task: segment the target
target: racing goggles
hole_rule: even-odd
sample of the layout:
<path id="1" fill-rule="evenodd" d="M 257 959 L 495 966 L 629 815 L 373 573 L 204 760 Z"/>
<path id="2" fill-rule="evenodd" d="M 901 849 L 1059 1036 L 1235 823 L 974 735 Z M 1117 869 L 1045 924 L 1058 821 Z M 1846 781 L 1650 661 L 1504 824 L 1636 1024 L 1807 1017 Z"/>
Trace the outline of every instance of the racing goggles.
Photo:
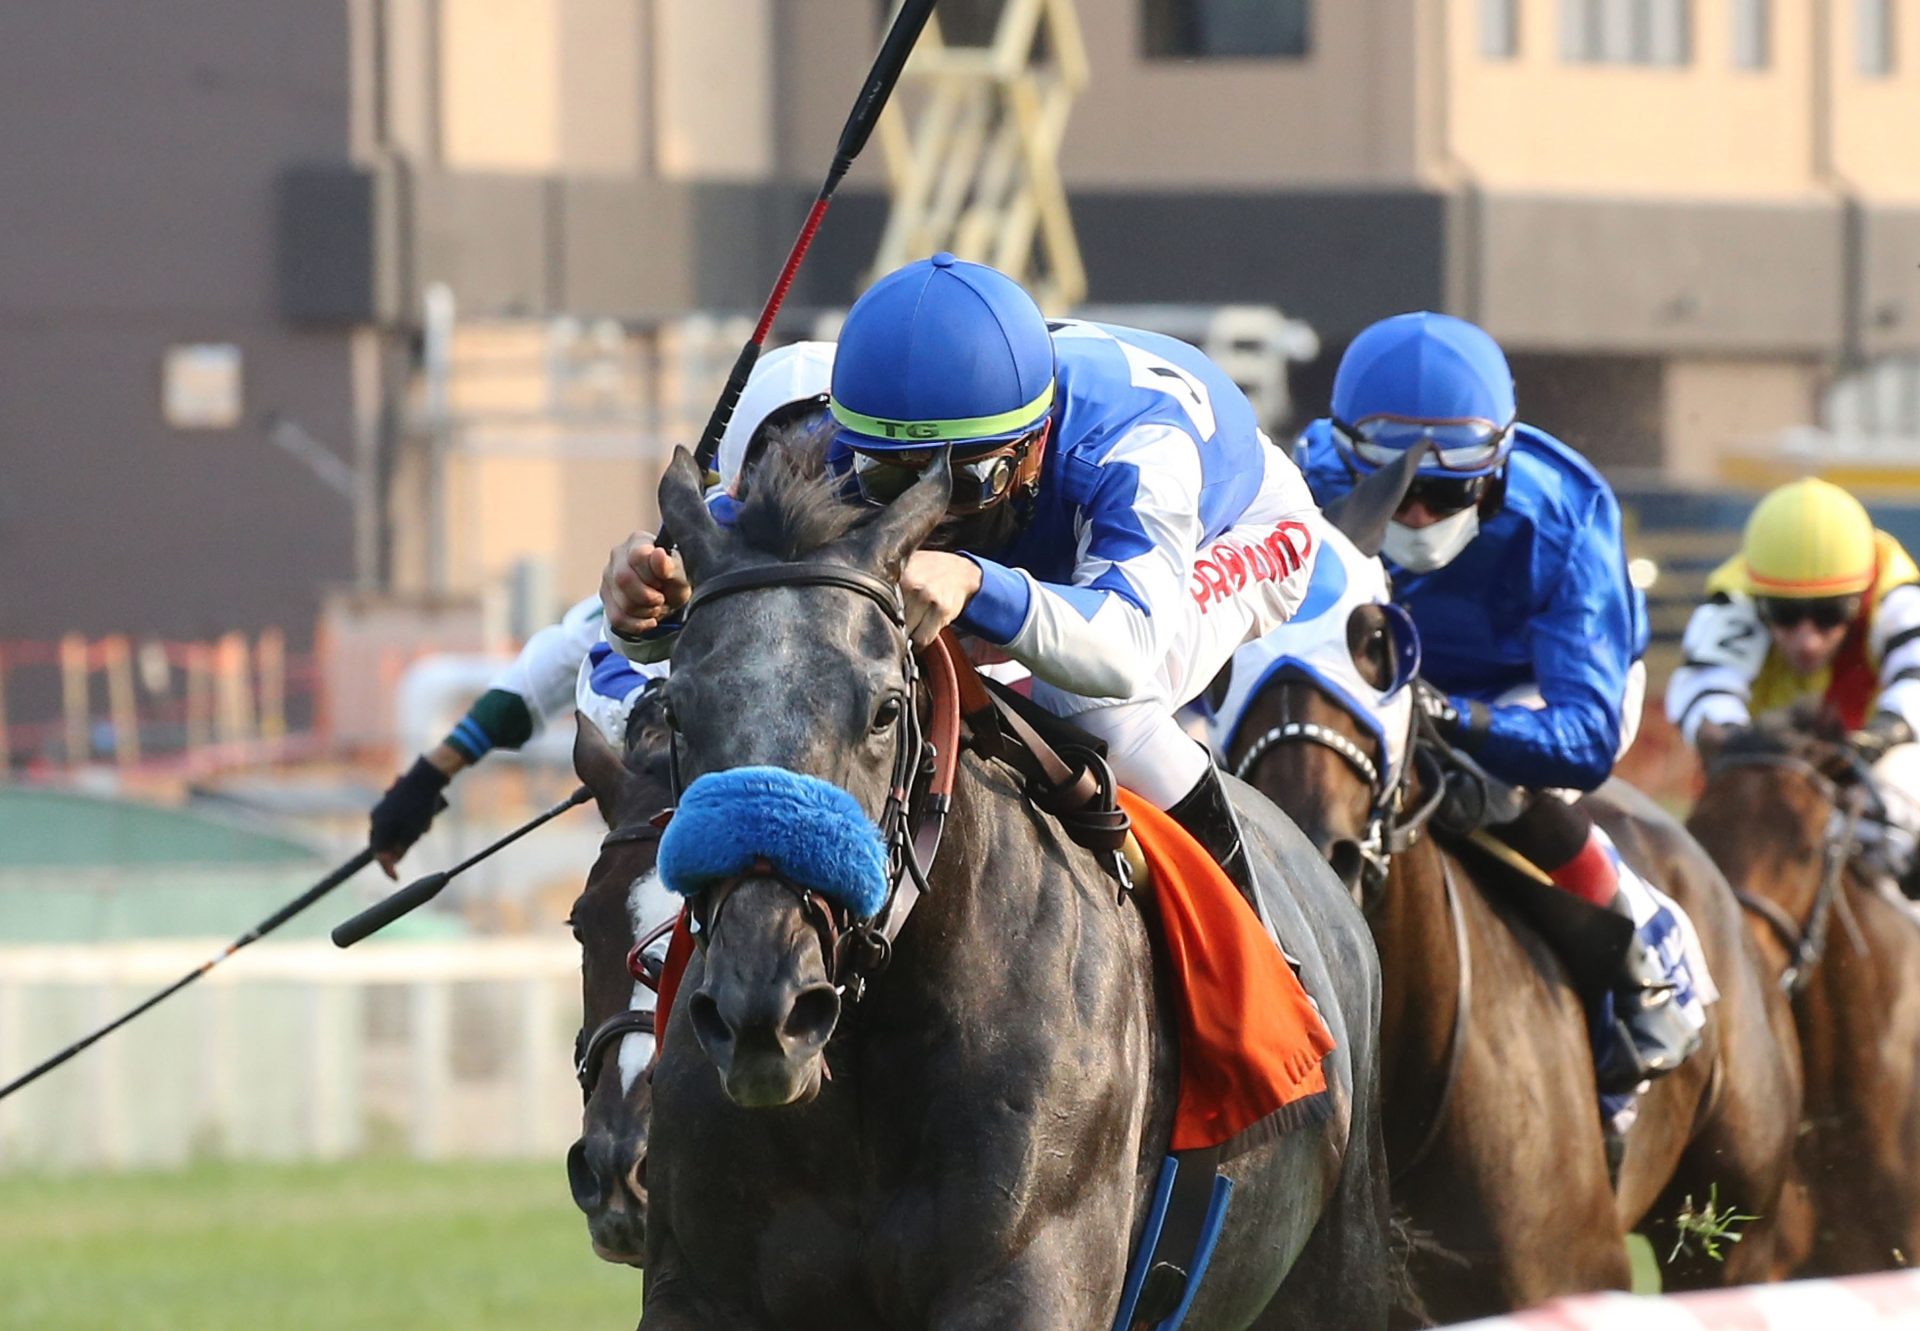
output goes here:
<path id="1" fill-rule="evenodd" d="M 947 512 L 957 515 L 975 514 L 992 507 L 1006 499 L 1018 480 L 1022 465 L 1039 434 L 1038 430 L 1011 440 L 964 452 L 955 447 L 950 463 L 952 490 Z M 856 449 L 852 455 L 852 475 L 862 498 L 872 505 L 886 505 L 899 497 L 916 482 L 940 450 L 867 452 Z"/>
<path id="2" fill-rule="evenodd" d="M 1761 596 L 1755 598 L 1756 610 L 1763 622 L 1772 627 L 1789 629 L 1808 622 L 1817 630 L 1830 631 L 1853 621 L 1860 612 L 1862 598 L 1857 595 L 1832 597 L 1800 598 Z"/>
<path id="3" fill-rule="evenodd" d="M 1346 447 L 1361 461 L 1375 468 L 1397 463 L 1408 451 L 1424 442 L 1431 446 L 1420 466 L 1458 473 L 1486 472 L 1498 465 L 1507 450 L 1509 427 L 1482 419 L 1437 420 L 1414 420 L 1381 414 L 1351 425 L 1336 420 L 1333 425 Z"/>
<path id="4" fill-rule="evenodd" d="M 1403 513 L 1418 503 L 1437 519 L 1447 517 L 1479 504 L 1492 485 L 1494 478 L 1490 473 L 1467 477 L 1449 476 L 1440 477 L 1417 476 L 1408 488 L 1398 510 Z"/>

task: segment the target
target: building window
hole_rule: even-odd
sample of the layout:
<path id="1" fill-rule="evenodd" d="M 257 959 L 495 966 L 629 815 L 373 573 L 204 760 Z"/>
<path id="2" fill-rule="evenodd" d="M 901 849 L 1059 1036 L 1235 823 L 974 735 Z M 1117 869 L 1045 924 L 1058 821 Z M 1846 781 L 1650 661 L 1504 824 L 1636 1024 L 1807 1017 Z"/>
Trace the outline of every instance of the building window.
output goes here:
<path id="1" fill-rule="evenodd" d="M 1733 0 L 1732 58 L 1735 68 L 1747 70 L 1762 70 L 1770 65 L 1770 29 L 1771 9 L 1770 0 Z"/>
<path id="2" fill-rule="evenodd" d="M 1893 74 L 1895 66 L 1894 32 L 1895 24 L 1894 0 L 1856 0 L 1855 13 L 1857 40 L 1857 61 L 1860 74 L 1872 77 L 1884 77 Z"/>
<path id="3" fill-rule="evenodd" d="M 1495 59 L 1511 59 L 1519 54 L 1519 0 L 1480 0 L 1480 49 L 1483 56 Z"/>
<path id="4" fill-rule="evenodd" d="M 1143 0 L 1145 55 L 1161 58 L 1225 57 L 1305 57 L 1310 51 L 1309 0 Z"/>
<path id="5" fill-rule="evenodd" d="M 1691 0 L 1562 0 L 1562 53 L 1568 61 L 1591 63 L 1621 63 L 1662 66 L 1683 66 L 1691 60 Z"/>

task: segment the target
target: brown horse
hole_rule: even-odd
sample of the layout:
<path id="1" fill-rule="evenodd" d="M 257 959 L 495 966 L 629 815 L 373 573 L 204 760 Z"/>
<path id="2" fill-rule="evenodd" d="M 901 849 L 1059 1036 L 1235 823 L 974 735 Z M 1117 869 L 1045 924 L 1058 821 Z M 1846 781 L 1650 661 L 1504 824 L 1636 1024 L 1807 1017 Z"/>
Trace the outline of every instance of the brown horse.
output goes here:
<path id="1" fill-rule="evenodd" d="M 576 1073 L 585 1098 L 582 1137 L 568 1150 L 567 1169 L 573 1199 L 586 1217 L 594 1251 L 605 1260 L 642 1266 L 645 1252 L 647 1197 L 645 1163 L 652 1109 L 653 1002 L 637 973 L 662 920 L 672 920 L 679 903 L 659 885 L 653 869 L 658 843 L 650 817 L 671 802 L 662 696 L 656 689 L 636 702 L 624 756 L 584 717 L 580 719 L 574 750 L 576 772 L 592 791 L 610 832 L 567 921 L 582 947 L 583 1017 L 576 1048 Z"/>
<path id="2" fill-rule="evenodd" d="M 1229 764 L 1290 813 L 1361 899 L 1382 957 L 1384 1118 L 1394 1206 L 1426 1237 L 1414 1255 L 1414 1282 L 1429 1311 L 1447 1322 L 1527 1306 L 1558 1294 L 1629 1284 L 1624 1235 L 1638 1224 L 1664 1259 L 1675 1244 L 1671 1227 L 1688 1200 L 1757 1217 L 1720 1264 L 1686 1250 L 1665 1263 L 1669 1289 L 1764 1279 L 1774 1274 L 1773 1226 L 1799 1103 L 1791 1023 L 1719 871 L 1678 825 L 1618 781 L 1588 799 L 1623 855 L 1681 902 L 1695 922 L 1720 989 L 1701 1052 L 1646 1093 L 1614 1176 L 1599 1116 L 1586 1020 L 1563 962 L 1512 907 L 1515 892 L 1558 890 L 1521 883 L 1489 890 L 1506 870 L 1480 852 L 1454 849 L 1413 827 L 1387 836 L 1383 855 L 1378 817 L 1416 823 L 1436 788 L 1437 772 L 1414 763 L 1402 787 L 1381 789 L 1389 765 L 1379 734 L 1312 673 L 1280 667 L 1254 694 L 1229 755 Z M 1344 617 L 1345 651 L 1375 689 L 1389 689 L 1395 656 L 1393 619 L 1383 606 L 1363 602 Z"/>
<path id="3" fill-rule="evenodd" d="M 1836 1275 L 1909 1265 L 1920 1251 L 1920 932 L 1891 892 L 1848 858 L 1852 840 L 1847 824 L 1871 797 L 1861 769 L 1842 745 L 1772 721 L 1734 737 L 1718 756 L 1687 825 L 1737 886 L 1760 922 L 1772 973 L 1791 994 L 1804 1071 L 1806 1120 L 1799 1157 L 1814 1220 L 1802 1273 Z"/>

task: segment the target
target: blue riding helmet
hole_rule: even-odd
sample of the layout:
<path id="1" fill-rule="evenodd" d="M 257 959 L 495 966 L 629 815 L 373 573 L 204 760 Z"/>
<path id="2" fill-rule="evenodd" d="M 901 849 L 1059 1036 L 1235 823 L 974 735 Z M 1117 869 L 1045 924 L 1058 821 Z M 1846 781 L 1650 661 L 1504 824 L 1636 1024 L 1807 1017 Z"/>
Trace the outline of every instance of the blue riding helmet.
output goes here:
<path id="1" fill-rule="evenodd" d="M 1337 370 L 1332 399 L 1333 436 L 1343 453 L 1364 472 L 1391 463 L 1424 439 L 1433 447 L 1418 470 L 1421 477 L 1462 479 L 1489 476 L 1501 469 L 1512 446 L 1511 428 L 1517 418 L 1513 377 L 1504 353 L 1489 334 L 1469 322 L 1443 314 L 1419 312 L 1390 317 L 1366 328 L 1348 347 Z"/>
<path id="2" fill-rule="evenodd" d="M 1040 426 L 1055 403 L 1055 354 L 1045 319 L 1031 297 L 1014 280 L 991 268 L 941 253 L 893 272 L 873 285 L 853 306 L 842 329 L 832 377 L 830 407 L 844 445 L 860 453 L 923 453 L 946 444 L 963 448 L 1016 439 Z"/>

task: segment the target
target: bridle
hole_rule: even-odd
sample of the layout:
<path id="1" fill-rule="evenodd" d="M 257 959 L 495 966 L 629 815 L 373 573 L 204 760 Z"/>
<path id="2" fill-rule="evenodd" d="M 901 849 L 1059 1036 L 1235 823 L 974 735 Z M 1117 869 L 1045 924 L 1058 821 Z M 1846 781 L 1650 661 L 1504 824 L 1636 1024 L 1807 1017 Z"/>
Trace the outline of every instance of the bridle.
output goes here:
<path id="1" fill-rule="evenodd" d="M 898 639 L 901 681 L 896 692 L 894 757 L 887 795 L 877 823 L 887 855 L 889 893 L 873 917 L 861 920 L 820 894 L 786 880 L 761 861 L 742 874 L 706 886 L 690 903 L 689 929 L 704 950 L 735 890 L 749 878 L 770 879 L 794 895 L 820 942 L 828 980 L 853 1004 L 863 997 L 869 981 L 888 967 L 894 940 L 928 883 L 927 878 L 949 810 L 958 746 L 958 708 L 953 663 L 943 640 L 928 649 L 928 682 L 938 695 L 931 710 L 937 732 L 930 737 L 923 731 L 919 708 L 922 669 L 907 632 L 903 598 L 896 583 L 845 565 L 817 561 L 759 566 L 727 572 L 700 583 L 683 614 L 689 624 L 699 611 L 727 597 L 773 589 L 826 588 L 854 592 L 880 608 Z M 676 803 L 683 790 L 679 725 L 668 709 L 671 783 Z M 917 830 L 911 824 L 910 811 L 918 777 L 928 778 Z"/>
<path id="2" fill-rule="evenodd" d="M 1384 743 L 1378 760 L 1347 735 L 1317 722 L 1290 718 L 1285 689 L 1280 692 L 1280 722 L 1257 738 L 1234 767 L 1234 774 L 1245 781 L 1265 757 L 1283 745 L 1306 742 L 1329 750 L 1342 759 L 1369 787 L 1369 807 L 1364 833 L 1358 844 L 1364 866 L 1355 899 L 1365 908 L 1372 907 L 1387 878 L 1392 855 L 1410 847 L 1445 795 L 1437 758 L 1414 743 L 1419 709 L 1411 709 L 1405 743 L 1412 758 L 1398 779 L 1390 783 Z M 1419 770 L 1430 795 L 1416 809 L 1406 810 L 1413 771 Z M 1311 675 L 1282 668 L 1275 680 L 1295 680 L 1318 692 L 1325 692 Z"/>
<path id="3" fill-rule="evenodd" d="M 1708 767 L 1708 781 L 1730 770 L 1758 768 L 1786 771 L 1804 779 L 1842 821 L 1837 834 L 1830 825 L 1823 851 L 1821 874 L 1805 924 L 1797 921 L 1776 902 L 1736 887 L 1733 894 L 1740 906 L 1763 921 L 1787 950 L 1790 959 L 1778 982 L 1788 996 L 1799 994 L 1824 956 L 1834 911 L 1859 823 L 1869 803 L 1876 802 L 1869 775 L 1855 754 L 1851 756 L 1863 780 L 1844 789 L 1811 761 L 1789 753 L 1761 753 L 1724 754 Z"/>
<path id="4" fill-rule="evenodd" d="M 904 605 L 897 584 L 848 566 L 819 562 L 759 566 L 719 575 L 702 582 L 684 610 L 685 622 L 702 608 L 729 596 L 776 588 L 823 587 L 854 592 L 879 606 L 901 642 L 901 672 L 890 783 L 878 824 L 888 855 L 889 893 L 879 912 L 860 920 L 819 893 L 790 882 L 760 860 L 745 872 L 710 884 L 688 902 L 688 930 L 704 951 L 732 894 L 748 879 L 769 879 L 793 895 L 819 943 L 829 981 L 853 1004 L 863 998 L 869 982 L 890 965 L 893 942 L 924 891 L 950 805 L 959 744 L 957 685 L 947 642 L 938 639 L 928 650 L 925 673 L 907 635 Z M 614 1013 L 589 1035 L 583 1027 L 576 1041 L 576 1076 L 588 1098 L 599 1080 L 608 1052 L 629 1034 L 655 1032 L 654 1014 L 630 1009 Z M 625 843 L 658 841 L 671 809 L 650 819 L 616 828 L 603 839 L 602 850 Z M 683 791 L 680 727 L 668 708 L 670 790 L 677 805 Z M 642 961 L 644 950 L 673 925 L 671 921 L 634 945 L 627 962 L 638 983 L 654 984 Z M 922 726 L 918 704 L 923 681 L 933 694 L 931 735 Z M 917 828 L 911 816 L 915 787 L 925 778 Z"/>

